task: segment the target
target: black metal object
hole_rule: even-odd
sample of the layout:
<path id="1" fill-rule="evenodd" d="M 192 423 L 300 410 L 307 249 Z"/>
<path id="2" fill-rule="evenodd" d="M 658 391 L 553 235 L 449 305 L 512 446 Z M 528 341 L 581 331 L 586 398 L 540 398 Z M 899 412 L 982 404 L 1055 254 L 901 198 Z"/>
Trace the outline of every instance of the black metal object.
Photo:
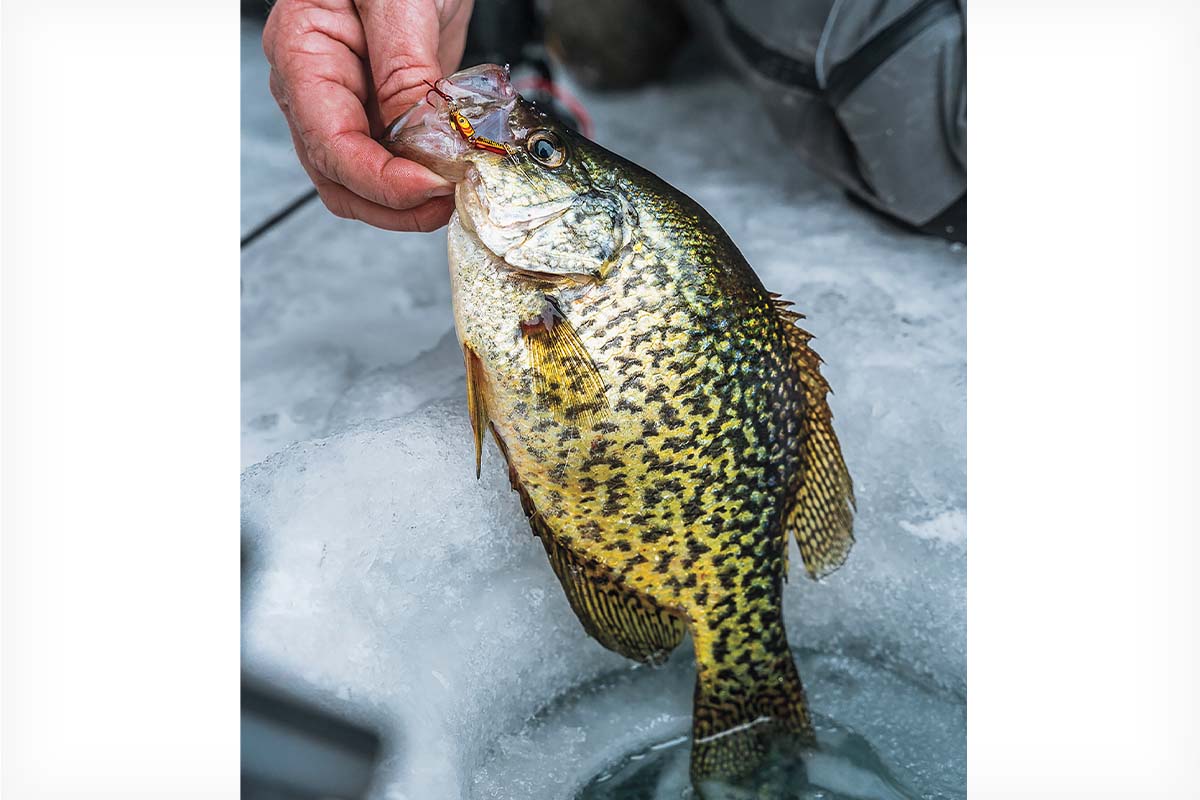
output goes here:
<path id="1" fill-rule="evenodd" d="M 317 188 L 313 188 L 295 199 L 282 209 L 261 223 L 242 237 L 240 246 L 243 250 L 254 241 L 272 228 L 281 223 L 306 204 L 318 196 Z"/>
<path id="2" fill-rule="evenodd" d="M 352 800 L 366 796 L 381 748 L 381 738 L 374 731 L 337 717 L 302 700 L 285 694 L 243 674 L 241 722 L 241 787 L 243 800 Z"/>

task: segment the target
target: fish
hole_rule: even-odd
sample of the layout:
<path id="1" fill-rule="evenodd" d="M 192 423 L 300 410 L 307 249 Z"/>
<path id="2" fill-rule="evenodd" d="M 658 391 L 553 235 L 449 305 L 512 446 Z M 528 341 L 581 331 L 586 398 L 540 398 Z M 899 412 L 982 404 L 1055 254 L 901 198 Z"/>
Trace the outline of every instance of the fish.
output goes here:
<path id="1" fill-rule="evenodd" d="M 795 537 L 807 576 L 818 580 L 844 564 L 853 544 L 854 491 L 828 407 L 829 386 L 793 305 L 766 289 L 727 233 L 697 202 L 650 172 L 588 140 L 514 91 L 506 68 L 482 64 L 439 80 L 423 101 L 390 125 L 382 140 L 392 152 L 421 163 L 456 184 L 447 237 L 456 333 L 463 351 L 478 478 L 485 436 L 491 431 L 531 527 L 584 630 L 601 645 L 636 661 L 659 665 L 690 633 L 696 666 L 690 769 L 693 786 L 740 785 L 780 747 L 798 749 L 815 744 L 812 718 L 787 638 L 782 611 L 789 537 Z"/>

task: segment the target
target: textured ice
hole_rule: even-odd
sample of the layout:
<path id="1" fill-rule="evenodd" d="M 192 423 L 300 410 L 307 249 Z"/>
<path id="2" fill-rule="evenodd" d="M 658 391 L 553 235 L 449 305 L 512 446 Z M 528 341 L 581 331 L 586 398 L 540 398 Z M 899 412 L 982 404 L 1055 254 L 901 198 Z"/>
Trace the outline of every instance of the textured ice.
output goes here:
<path id="1" fill-rule="evenodd" d="M 682 789 L 687 744 L 671 743 L 687 730 L 691 684 L 686 644 L 663 670 L 636 669 L 586 637 L 565 601 L 538 541 L 530 535 L 496 449 L 489 443 L 478 483 L 463 395 L 462 360 L 452 335 L 444 234 L 393 234 L 336 219 L 314 204 L 254 243 L 243 258 L 243 525 L 255 568 L 248 577 L 243 646 L 247 665 L 339 712 L 368 719 L 388 737 L 375 798 L 570 798 L 595 778 L 641 780 L 633 756 L 650 752 L 666 794 Z M 705 78 L 628 94 L 585 97 L 599 141 L 655 171 L 697 199 L 724 225 L 769 288 L 797 302 L 835 391 L 831 404 L 858 494 L 857 544 L 846 567 L 818 585 L 803 578 L 795 551 L 784 611 L 827 746 L 809 767 L 810 797 L 888 796 L 872 776 L 893 777 L 909 796 L 958 797 L 965 795 L 965 251 L 898 231 L 855 207 L 792 158 L 749 95 L 725 77 Z M 678 121 L 670 138 L 662 134 L 664 117 Z"/>

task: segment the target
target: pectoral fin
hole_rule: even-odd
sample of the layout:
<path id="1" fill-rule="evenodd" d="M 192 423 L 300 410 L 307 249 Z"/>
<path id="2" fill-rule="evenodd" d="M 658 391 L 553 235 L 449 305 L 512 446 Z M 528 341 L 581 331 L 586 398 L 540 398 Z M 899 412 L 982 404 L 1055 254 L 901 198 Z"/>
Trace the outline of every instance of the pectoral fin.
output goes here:
<path id="1" fill-rule="evenodd" d="M 580 424 L 597 421 L 609 413 L 604 383 L 594 362 L 584 348 L 579 336 L 552 297 L 546 295 L 546 307 L 540 316 L 521 322 L 521 331 L 529 352 L 534 394 L 539 406 L 547 409 L 565 421 Z"/>

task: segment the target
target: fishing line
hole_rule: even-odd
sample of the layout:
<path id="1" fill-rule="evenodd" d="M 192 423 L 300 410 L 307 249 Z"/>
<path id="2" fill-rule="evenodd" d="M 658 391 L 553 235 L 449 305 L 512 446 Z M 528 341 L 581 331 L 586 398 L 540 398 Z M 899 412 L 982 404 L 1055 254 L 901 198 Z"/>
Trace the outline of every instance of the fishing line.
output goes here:
<path id="1" fill-rule="evenodd" d="M 240 248 L 244 249 L 258 238 L 274 227 L 282 222 L 306 204 L 318 196 L 317 188 L 313 188 L 294 200 L 278 212 L 263 222 L 241 238 Z"/>

